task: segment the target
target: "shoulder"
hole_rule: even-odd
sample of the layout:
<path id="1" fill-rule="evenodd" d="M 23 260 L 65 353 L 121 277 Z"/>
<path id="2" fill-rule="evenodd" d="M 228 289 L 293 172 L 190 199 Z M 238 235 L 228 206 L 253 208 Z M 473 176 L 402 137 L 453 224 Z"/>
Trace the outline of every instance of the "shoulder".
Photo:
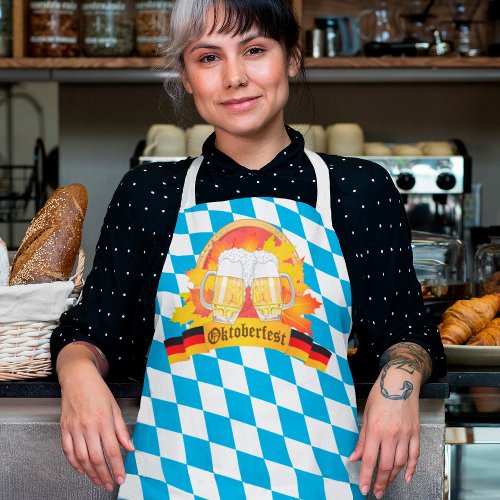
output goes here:
<path id="1" fill-rule="evenodd" d="M 159 182 L 176 186 L 184 181 L 185 176 L 192 160 L 190 157 L 182 160 L 169 162 L 150 162 L 144 163 L 128 171 L 121 180 L 120 185 L 124 189 L 129 189 L 134 186 L 145 187 L 150 187 Z"/>
<path id="2" fill-rule="evenodd" d="M 175 162 L 150 162 L 142 164 L 126 172 L 117 187 L 113 198 L 121 200 L 132 199 L 139 200 L 149 193 L 179 192 L 184 180 L 192 159 L 186 159 Z"/>
<path id="3" fill-rule="evenodd" d="M 164 217 L 159 218 L 160 213 L 170 215 L 176 212 L 180 202 L 185 176 L 190 164 L 190 159 L 177 162 L 146 163 L 127 171 L 119 183 L 107 208 L 106 219 L 107 223 L 126 219 L 140 221 L 142 226 L 159 224 Z"/>
<path id="4" fill-rule="evenodd" d="M 386 169 L 385 169 L 379 164 L 365 158 L 349 157 L 344 157 L 335 155 L 321 154 L 320 155 L 330 168 L 330 178 L 335 179 L 344 177 L 347 175 L 352 179 L 358 179 L 362 181 L 371 182 L 371 178 L 378 180 L 387 180 L 392 181 Z"/>
<path id="5" fill-rule="evenodd" d="M 332 193 L 336 191 L 350 193 L 355 193 L 358 198 L 363 195 L 371 197 L 382 192 L 393 193 L 397 193 L 394 183 L 386 169 L 374 162 L 365 158 L 345 157 L 335 155 L 319 154 L 328 165 L 332 187 Z"/>

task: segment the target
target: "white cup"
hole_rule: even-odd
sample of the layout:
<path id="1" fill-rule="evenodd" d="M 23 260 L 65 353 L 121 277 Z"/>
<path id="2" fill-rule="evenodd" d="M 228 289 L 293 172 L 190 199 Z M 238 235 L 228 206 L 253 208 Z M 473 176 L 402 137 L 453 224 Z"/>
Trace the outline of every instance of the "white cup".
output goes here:
<path id="1" fill-rule="evenodd" d="M 313 134 L 315 138 L 315 147 L 314 151 L 319 152 L 326 153 L 327 148 L 326 139 L 326 131 L 324 127 L 320 125 L 312 125 L 311 128 Z"/>
<path id="2" fill-rule="evenodd" d="M 400 145 L 395 145 L 391 147 L 394 156 L 422 156 L 423 154 L 421 149 L 418 145 L 408 144 L 398 144 Z"/>
<path id="3" fill-rule="evenodd" d="M 169 157 L 186 156 L 186 138 L 184 130 L 177 126 L 170 124 L 155 124 L 150 127 L 147 134 L 146 145 L 143 154 L 144 156 Z"/>
<path id="4" fill-rule="evenodd" d="M 359 156 L 363 155 L 364 139 L 364 134 L 362 129 L 359 124 L 353 123 L 337 123 L 327 127 L 327 149 L 329 154 L 334 154 L 342 156 Z"/>
<path id="5" fill-rule="evenodd" d="M 207 124 L 198 124 L 191 127 L 186 130 L 187 156 L 196 157 L 202 154 L 202 148 L 203 144 L 208 137 L 214 132 L 214 126 Z"/>
<path id="6" fill-rule="evenodd" d="M 392 151 L 390 147 L 382 143 L 370 142 L 372 143 L 365 143 L 364 148 L 364 156 L 392 156 Z"/>
<path id="7" fill-rule="evenodd" d="M 448 142 L 444 142 L 431 141 L 423 143 L 422 150 L 425 156 L 448 156 L 453 155 L 453 150 L 452 145 Z"/>
<path id="8" fill-rule="evenodd" d="M 299 132 L 304 138 L 305 148 L 306 148 L 312 151 L 317 151 L 316 137 L 312 128 L 312 125 L 308 124 L 291 124 L 290 127 Z"/>

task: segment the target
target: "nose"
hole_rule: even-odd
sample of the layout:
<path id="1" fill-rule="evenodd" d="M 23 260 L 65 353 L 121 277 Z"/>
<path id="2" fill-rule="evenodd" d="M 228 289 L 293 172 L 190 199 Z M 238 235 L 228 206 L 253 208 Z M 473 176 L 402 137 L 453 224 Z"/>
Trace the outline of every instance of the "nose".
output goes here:
<path id="1" fill-rule="evenodd" d="M 248 77 L 247 77 L 244 65 L 238 60 L 227 60 L 225 65 L 224 72 L 225 72 L 224 79 L 225 86 L 228 88 L 236 88 L 242 86 L 246 86 L 248 82 Z"/>

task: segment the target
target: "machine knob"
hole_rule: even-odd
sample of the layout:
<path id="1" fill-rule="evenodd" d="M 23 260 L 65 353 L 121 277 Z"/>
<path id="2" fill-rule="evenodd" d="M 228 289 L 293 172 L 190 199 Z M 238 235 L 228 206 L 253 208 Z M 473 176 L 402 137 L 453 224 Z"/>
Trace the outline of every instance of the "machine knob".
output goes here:
<path id="1" fill-rule="evenodd" d="M 408 172 L 404 172 L 400 174 L 399 174 L 396 180 L 396 183 L 399 188 L 403 190 L 408 190 L 412 189 L 415 185 L 416 181 L 414 175 Z"/>
<path id="2" fill-rule="evenodd" d="M 454 175 L 450 173 L 446 172 L 442 172 L 444 173 L 439 174 L 436 180 L 436 183 L 439 188 L 443 190 L 451 190 L 456 184 L 456 179 Z"/>

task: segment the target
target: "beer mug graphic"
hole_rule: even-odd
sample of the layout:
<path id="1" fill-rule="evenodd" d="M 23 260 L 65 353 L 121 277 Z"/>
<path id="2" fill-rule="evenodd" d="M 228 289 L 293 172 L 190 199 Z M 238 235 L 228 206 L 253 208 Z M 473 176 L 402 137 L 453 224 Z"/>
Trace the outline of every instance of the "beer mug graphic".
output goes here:
<path id="1" fill-rule="evenodd" d="M 208 271 L 205 275 L 200 286 L 200 299 L 203 306 L 212 311 L 213 320 L 221 323 L 232 324 L 236 321 L 245 301 L 246 287 L 244 277 L 244 267 L 242 262 L 237 261 L 233 261 L 227 258 L 219 259 L 218 271 Z M 212 302 L 208 303 L 205 299 L 204 292 L 207 279 L 211 276 L 215 276 L 214 288 Z"/>
<path id="2" fill-rule="evenodd" d="M 281 321 L 282 311 L 291 308 L 295 301 L 295 292 L 292 281 L 289 275 L 285 273 L 279 273 L 277 259 L 274 255 L 264 251 L 254 251 L 256 259 L 251 286 L 251 297 L 253 305 L 261 321 Z M 291 296 L 289 301 L 285 304 L 283 304 L 280 279 L 285 278 L 289 282 Z"/>

